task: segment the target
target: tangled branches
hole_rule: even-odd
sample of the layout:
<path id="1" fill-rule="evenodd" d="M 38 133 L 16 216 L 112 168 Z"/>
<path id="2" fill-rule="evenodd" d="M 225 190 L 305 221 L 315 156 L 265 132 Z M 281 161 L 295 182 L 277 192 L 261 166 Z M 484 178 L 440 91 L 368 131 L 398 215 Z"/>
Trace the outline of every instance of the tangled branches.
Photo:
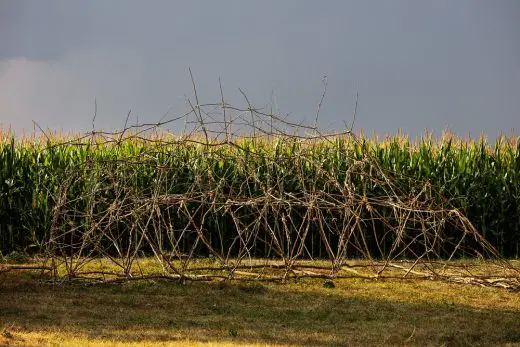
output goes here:
<path id="1" fill-rule="evenodd" d="M 200 105 L 194 84 L 195 103 L 188 102 L 189 110 L 185 115 L 154 124 L 125 125 L 124 130 L 112 133 L 92 131 L 84 137 L 58 146 L 79 146 L 85 149 L 85 159 L 67 172 L 55 201 L 51 235 L 46 247 L 47 262 L 52 264 L 54 278 L 107 282 L 152 278 L 163 278 L 185 281 L 220 279 L 285 281 L 293 278 L 312 277 L 329 278 L 358 277 L 370 279 L 391 278 L 426 278 L 516 289 L 520 286 L 518 269 L 498 256 L 496 251 L 439 189 L 430 184 L 383 169 L 369 144 L 354 135 L 351 128 L 339 133 L 323 133 L 316 127 L 319 108 L 314 126 L 293 123 L 280 116 L 254 108 L 244 93 L 247 108 L 238 108 L 226 103 L 223 94 L 220 103 Z M 160 129 L 184 119 L 185 128 L 182 134 L 174 136 Z"/>

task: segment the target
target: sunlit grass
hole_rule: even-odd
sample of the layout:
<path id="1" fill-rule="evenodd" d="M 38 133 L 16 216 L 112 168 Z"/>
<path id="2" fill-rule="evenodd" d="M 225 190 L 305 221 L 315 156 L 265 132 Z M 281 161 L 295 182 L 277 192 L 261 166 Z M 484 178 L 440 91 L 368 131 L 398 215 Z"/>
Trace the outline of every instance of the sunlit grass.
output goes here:
<path id="1" fill-rule="evenodd" d="M 388 345 L 463 346 L 520 345 L 520 294 L 500 289 L 417 280 L 413 281 L 346 279 L 334 280 L 334 286 L 325 285 L 324 280 L 317 279 L 293 280 L 285 284 L 257 282 L 247 283 L 223 281 L 203 282 L 148 281 L 128 282 L 112 285 L 88 286 L 64 283 L 59 286 L 39 283 L 38 273 L 18 272 L 0 273 L 0 344 L 18 345 L 123 346 L 152 345 L 177 346 L 302 345 L 359 346 Z"/>

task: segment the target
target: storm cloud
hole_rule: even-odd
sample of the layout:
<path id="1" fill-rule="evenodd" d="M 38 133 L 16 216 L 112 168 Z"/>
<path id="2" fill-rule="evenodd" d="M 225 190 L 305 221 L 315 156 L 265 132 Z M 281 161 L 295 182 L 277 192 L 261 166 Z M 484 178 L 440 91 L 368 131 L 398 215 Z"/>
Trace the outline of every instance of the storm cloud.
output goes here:
<path id="1" fill-rule="evenodd" d="M 276 107 L 295 121 L 312 120 L 323 89 L 322 78 L 327 75 L 328 92 L 320 117 L 320 125 L 326 129 L 340 129 L 350 118 L 355 96 L 359 92 L 357 129 L 364 128 L 367 133 L 395 133 L 399 128 L 415 137 L 426 129 L 438 133 L 447 128 L 461 135 L 486 133 L 492 136 L 519 128 L 520 90 L 520 5 L 516 0 L 489 2 L 483 0 L 433 1 L 169 1 L 5 1 L 0 4 L 0 120 L 3 128 L 11 127 L 18 132 L 33 130 L 33 120 L 45 128 L 69 131 L 85 131 L 90 129 L 95 99 L 98 105 L 97 128 L 121 128 L 130 109 L 134 120 L 155 122 L 169 110 L 172 115 L 186 111 L 185 98 L 191 96 L 191 84 L 188 67 L 194 72 L 201 99 L 207 103 L 219 100 L 218 77 L 222 79 L 226 96 L 232 103 L 244 103 L 238 88 L 245 91 L 257 106 L 266 106 L 276 97 Z"/>

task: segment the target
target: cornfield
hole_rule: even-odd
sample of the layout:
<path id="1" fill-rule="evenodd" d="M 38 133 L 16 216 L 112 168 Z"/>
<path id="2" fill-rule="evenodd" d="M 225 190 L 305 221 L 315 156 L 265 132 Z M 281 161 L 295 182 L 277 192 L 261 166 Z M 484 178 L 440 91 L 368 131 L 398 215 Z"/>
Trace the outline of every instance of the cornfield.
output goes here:
<path id="1" fill-rule="evenodd" d="M 163 123 L 131 126 L 117 132 L 92 132 L 84 135 L 52 136 L 48 134 L 19 140 L 7 132 L 0 135 L 0 248 L 2 253 L 18 250 L 46 255 L 56 276 L 58 258 L 70 278 L 88 274 L 87 265 L 92 259 L 109 259 L 118 270 L 105 273 L 118 279 L 136 276 L 136 264 L 143 255 L 151 255 L 161 264 L 162 276 L 174 278 L 231 278 L 241 269 L 279 268 L 283 279 L 292 276 L 338 276 L 349 259 L 368 259 L 378 278 L 389 268 L 402 268 L 406 275 L 421 274 L 427 277 L 448 276 L 437 267 L 445 260 L 472 258 L 500 259 L 520 256 L 520 140 L 514 137 L 500 137 L 492 145 L 483 137 L 477 140 L 465 140 L 446 134 L 439 140 L 428 134 L 414 143 L 404 136 L 387 137 L 383 141 L 355 134 L 349 129 L 338 133 L 324 134 L 314 127 L 293 124 L 276 115 L 263 113 L 250 106 L 239 110 L 225 103 L 202 105 L 198 102 L 186 116 L 190 131 L 175 135 L 160 130 Z M 201 257 L 215 259 L 217 275 L 199 274 L 210 268 L 190 267 L 191 261 Z M 331 260 L 331 266 L 321 268 L 300 263 L 310 259 Z M 223 120 L 216 120 L 215 110 L 220 110 Z M 232 127 L 238 128 L 242 135 L 233 132 Z"/>
<path id="2" fill-rule="evenodd" d="M 483 138 L 476 140 L 464 140 L 446 136 L 438 141 L 427 135 L 414 144 L 402 136 L 380 140 L 360 138 L 360 142 L 355 142 L 344 136 L 310 143 L 296 140 L 238 140 L 240 147 L 217 147 L 208 149 L 203 144 L 187 143 L 182 145 L 157 143 L 151 138 L 139 138 L 131 136 L 119 142 L 78 145 L 77 137 L 47 139 L 43 137 L 16 140 L 10 133 L 0 136 L 0 242 L 2 254 L 17 250 L 39 251 L 49 238 L 56 194 L 71 172 L 75 173 L 74 193 L 79 197 L 88 188 L 92 173 L 89 169 L 89 161 L 98 165 L 114 166 L 114 175 L 131 176 L 133 189 L 146 192 L 157 179 L 164 181 L 166 194 L 182 194 L 196 183 L 217 195 L 227 196 L 238 193 L 253 198 L 270 189 L 296 195 L 311 183 L 332 194 L 336 189 L 328 184 L 329 176 L 341 184 L 345 184 L 346 172 L 363 159 L 367 150 L 376 158 L 383 169 L 400 178 L 400 188 L 415 195 L 421 188 L 420 182 L 430 182 L 442 195 L 441 202 L 460 209 L 488 241 L 505 257 L 520 257 L 520 141 L 516 138 L 500 137 L 492 146 Z M 352 188 L 369 196 L 387 194 L 378 185 L 362 178 L 365 173 L 360 173 Z M 135 160 L 132 166 L 117 171 L 117 161 Z M 319 169 L 309 163 L 320 163 Z M 213 221 L 217 225 L 227 222 Z M 106 202 L 111 197 L 107 191 Z M 315 252 L 324 252 L 320 247 Z"/>

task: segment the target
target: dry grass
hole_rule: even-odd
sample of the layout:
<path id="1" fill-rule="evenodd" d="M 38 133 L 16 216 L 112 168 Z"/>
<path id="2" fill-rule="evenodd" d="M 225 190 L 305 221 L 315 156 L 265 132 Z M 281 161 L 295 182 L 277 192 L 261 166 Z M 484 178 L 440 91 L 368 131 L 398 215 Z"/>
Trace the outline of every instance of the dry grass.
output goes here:
<path id="1" fill-rule="evenodd" d="M 520 294 L 500 289 L 451 284 L 428 281 L 368 281 L 359 279 L 335 280 L 333 289 L 326 287 L 323 280 L 309 279 L 282 285 L 271 283 L 201 282 L 181 284 L 174 282 L 137 282 L 90 287 L 66 284 L 54 287 L 39 283 L 35 274 L 12 272 L 0 273 L 0 345 L 140 346 L 145 345 L 180 346 L 205 346 L 328 345 L 332 346 L 359 345 L 489 346 L 494 345 L 520 346 Z"/>

